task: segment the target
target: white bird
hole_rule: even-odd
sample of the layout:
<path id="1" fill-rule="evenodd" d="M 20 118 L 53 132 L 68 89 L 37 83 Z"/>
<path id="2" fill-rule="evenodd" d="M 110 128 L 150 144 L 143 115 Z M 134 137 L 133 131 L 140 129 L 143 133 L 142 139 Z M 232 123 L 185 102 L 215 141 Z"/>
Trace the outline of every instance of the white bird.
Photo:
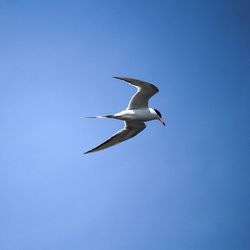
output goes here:
<path id="1" fill-rule="evenodd" d="M 165 126 L 161 113 L 156 109 L 148 107 L 148 102 L 151 97 L 159 91 L 157 87 L 152 84 L 139 80 L 131 78 L 123 77 L 113 77 L 117 79 L 123 80 L 136 87 L 137 91 L 132 97 L 128 105 L 127 109 L 120 112 L 112 115 L 108 115 L 87 117 L 85 118 L 111 118 L 121 120 L 123 120 L 125 124 L 124 128 L 112 136 L 106 141 L 84 153 L 85 154 L 98 151 L 104 149 L 122 142 L 135 136 L 146 128 L 145 122 L 152 120 L 158 120 Z"/>

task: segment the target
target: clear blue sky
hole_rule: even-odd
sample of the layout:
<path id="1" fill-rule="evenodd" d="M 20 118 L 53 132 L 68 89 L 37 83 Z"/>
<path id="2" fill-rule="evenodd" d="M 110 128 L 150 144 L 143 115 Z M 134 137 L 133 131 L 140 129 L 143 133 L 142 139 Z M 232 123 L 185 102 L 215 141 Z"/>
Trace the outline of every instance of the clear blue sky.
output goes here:
<path id="1" fill-rule="evenodd" d="M 250 169 L 249 154 L 250 122 L 249 113 L 250 53 L 249 2 L 244 0 L 236 1 L 221 0 L 203 1 L 13 1 L 1 0 L 0 5 L 0 158 L 0 250 L 7 250 L 140 250 L 247 250 L 250 246 Z M 128 85 L 111 77 L 118 75 L 139 78 L 156 84 L 161 91 L 151 99 L 151 106 L 160 110 L 166 121 L 166 128 L 156 121 L 148 123 L 147 129 L 136 137 L 117 146 L 97 153 L 86 155 L 81 154 L 101 142 L 123 126 L 121 122 L 113 120 L 81 120 L 80 116 L 112 113 L 124 109 L 135 90 Z"/>

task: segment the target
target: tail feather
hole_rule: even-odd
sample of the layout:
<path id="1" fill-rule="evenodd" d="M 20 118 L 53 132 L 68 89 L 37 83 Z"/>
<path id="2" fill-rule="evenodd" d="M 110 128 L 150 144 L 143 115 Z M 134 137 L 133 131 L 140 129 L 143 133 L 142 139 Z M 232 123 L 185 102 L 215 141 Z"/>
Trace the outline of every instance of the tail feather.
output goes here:
<path id="1" fill-rule="evenodd" d="M 82 118 L 112 118 L 115 116 L 111 115 L 104 115 L 100 116 L 95 116 L 83 117 L 79 117 Z"/>

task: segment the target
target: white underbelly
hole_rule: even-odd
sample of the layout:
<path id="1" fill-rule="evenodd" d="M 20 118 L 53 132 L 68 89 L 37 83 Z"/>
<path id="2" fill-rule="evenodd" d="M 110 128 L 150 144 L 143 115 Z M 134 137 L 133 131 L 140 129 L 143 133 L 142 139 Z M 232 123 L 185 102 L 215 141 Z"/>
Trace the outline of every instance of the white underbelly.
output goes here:
<path id="1" fill-rule="evenodd" d="M 116 114 L 117 119 L 123 120 L 140 121 L 149 121 L 155 119 L 153 115 L 150 113 L 149 109 L 141 109 L 139 110 L 125 110 Z"/>

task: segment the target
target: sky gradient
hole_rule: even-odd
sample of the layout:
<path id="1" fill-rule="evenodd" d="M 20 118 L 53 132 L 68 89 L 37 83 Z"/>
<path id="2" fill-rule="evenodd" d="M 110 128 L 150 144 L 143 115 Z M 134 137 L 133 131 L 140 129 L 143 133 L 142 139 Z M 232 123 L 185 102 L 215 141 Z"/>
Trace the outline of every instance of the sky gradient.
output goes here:
<path id="1" fill-rule="evenodd" d="M 37 1 L 4 1 L 0 2 L 0 113 L 1 117 L 0 128 L 0 250 L 69 250 L 153 250 L 248 250 L 250 246 L 250 163 L 249 159 L 250 119 L 249 113 L 250 73 L 250 28 L 249 3 L 243 0 L 237 1 Z M 150 106 L 159 110 L 165 119 L 166 128 L 157 121 L 147 123 L 147 128 L 136 137 L 114 147 L 96 153 L 85 155 L 81 154 L 101 142 L 123 127 L 123 122 L 109 119 L 84 120 L 79 117 L 114 113 L 124 109 L 135 89 L 124 82 L 112 78 L 112 76 L 126 76 L 140 79 L 154 83 L 161 91 L 150 100 Z"/>

